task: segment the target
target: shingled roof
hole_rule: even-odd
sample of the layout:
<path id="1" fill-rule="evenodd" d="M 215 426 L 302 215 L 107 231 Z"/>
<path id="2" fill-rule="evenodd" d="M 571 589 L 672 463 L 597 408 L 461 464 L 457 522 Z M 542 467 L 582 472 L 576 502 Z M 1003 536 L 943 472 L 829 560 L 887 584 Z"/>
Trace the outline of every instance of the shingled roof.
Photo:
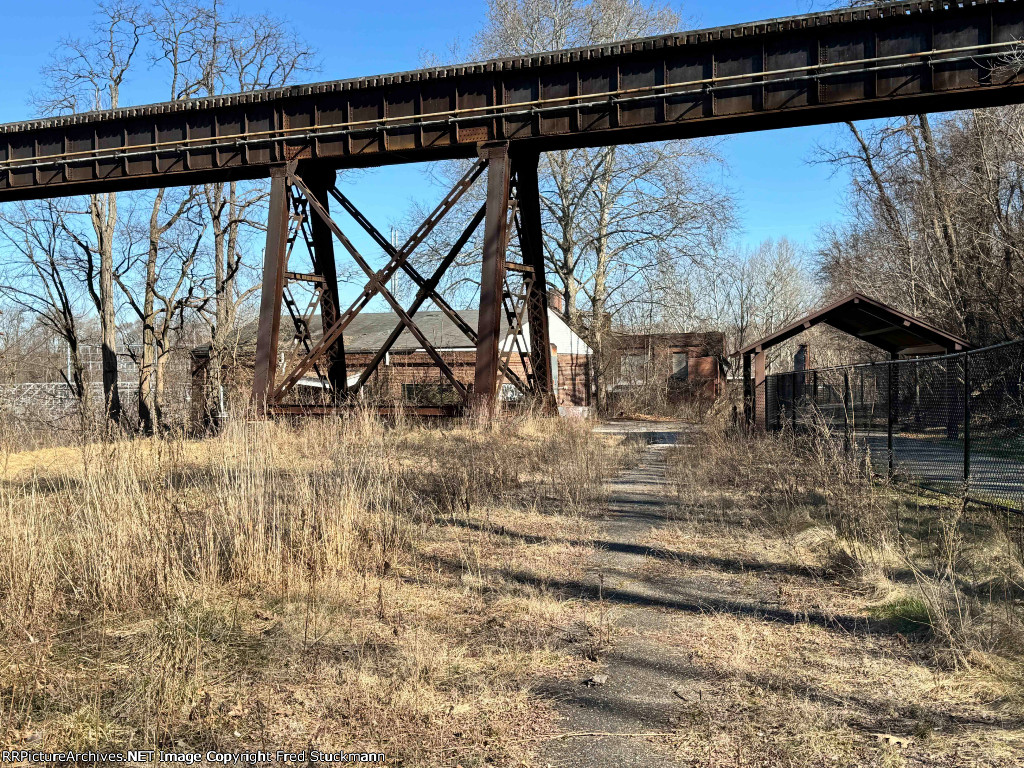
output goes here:
<path id="1" fill-rule="evenodd" d="M 392 313 L 362 313 L 355 318 L 345 331 L 344 340 L 346 352 L 374 352 L 379 350 L 400 320 Z M 436 349 L 475 349 L 475 345 L 461 332 L 442 311 L 423 311 L 416 314 L 415 321 L 418 328 Z M 391 349 L 396 352 L 406 352 L 418 350 L 423 346 L 406 328 Z M 478 325 L 479 310 L 463 310 L 458 313 L 474 330 Z M 508 328 L 506 318 L 501 316 L 501 337 L 505 335 Z"/>
<path id="2" fill-rule="evenodd" d="M 350 322 L 343 336 L 346 353 L 360 353 L 377 352 L 400 321 L 394 313 L 388 312 L 382 313 L 364 312 L 359 314 Z M 415 324 L 432 345 L 439 350 L 474 350 L 475 346 L 442 311 L 420 311 L 415 314 Z M 394 353 L 410 352 L 422 349 L 422 345 L 406 328 L 391 349 Z M 254 321 L 243 326 L 238 333 L 237 346 L 242 349 L 255 348 L 257 329 L 258 324 Z M 294 333 L 294 326 L 287 316 L 281 320 L 281 343 L 290 343 Z M 479 310 L 460 310 L 459 315 L 474 329 L 478 327 Z M 319 315 L 314 315 L 310 322 L 311 335 L 314 341 L 321 336 L 321 321 Z M 508 322 L 502 315 L 500 335 L 503 339 L 507 335 Z M 201 355 L 209 351 L 209 344 L 194 348 L 193 353 Z"/>

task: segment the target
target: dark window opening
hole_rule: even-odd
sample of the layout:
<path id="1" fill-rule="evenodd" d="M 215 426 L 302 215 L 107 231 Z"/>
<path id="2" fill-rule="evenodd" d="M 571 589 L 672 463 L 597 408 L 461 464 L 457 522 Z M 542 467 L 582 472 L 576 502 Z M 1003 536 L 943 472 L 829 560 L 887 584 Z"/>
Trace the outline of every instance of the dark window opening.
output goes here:
<path id="1" fill-rule="evenodd" d="M 460 404 L 461 400 L 450 382 L 416 382 L 416 383 L 402 383 L 402 395 L 404 400 L 410 404 L 427 406 L 450 405 Z"/>
<path id="2" fill-rule="evenodd" d="M 685 383 L 688 379 L 689 355 L 685 352 L 674 352 L 671 357 L 672 371 L 669 378 L 671 383 Z"/>

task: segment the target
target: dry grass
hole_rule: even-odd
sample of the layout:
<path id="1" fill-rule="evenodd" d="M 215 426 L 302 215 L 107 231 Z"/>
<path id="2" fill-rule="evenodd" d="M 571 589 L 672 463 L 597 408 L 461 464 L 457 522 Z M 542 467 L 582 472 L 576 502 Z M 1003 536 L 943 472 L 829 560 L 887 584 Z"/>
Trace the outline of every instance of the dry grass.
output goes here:
<path id="1" fill-rule="evenodd" d="M 546 583 L 577 577 L 592 538 L 583 508 L 596 502 L 623 449 L 593 435 L 588 424 L 523 418 L 491 428 L 388 425 L 358 413 L 350 418 L 297 424 L 239 423 L 217 438 L 196 443 L 172 438 L 99 443 L 4 456 L 0 503 L 0 743 L 38 748 L 309 748 L 383 751 L 403 765 L 513 764 L 527 757 L 530 736 L 545 726 L 549 711 L 530 691 L 537 673 L 556 674 L 568 664 L 560 646 L 567 627 L 578 620 L 576 604 L 557 599 Z"/>
<path id="2" fill-rule="evenodd" d="M 766 621 L 760 616 L 719 609 L 680 618 L 658 639 L 687 659 L 700 695 L 681 709 L 681 725 L 672 741 L 682 758 L 700 766 L 1014 766 L 1024 764 L 1023 562 L 1006 520 L 873 483 L 826 437 L 746 437 L 708 428 L 690 445 L 676 449 L 669 460 L 676 494 L 675 522 L 657 531 L 649 542 L 675 555 L 655 565 L 661 578 L 699 585 L 702 592 L 791 620 Z"/>

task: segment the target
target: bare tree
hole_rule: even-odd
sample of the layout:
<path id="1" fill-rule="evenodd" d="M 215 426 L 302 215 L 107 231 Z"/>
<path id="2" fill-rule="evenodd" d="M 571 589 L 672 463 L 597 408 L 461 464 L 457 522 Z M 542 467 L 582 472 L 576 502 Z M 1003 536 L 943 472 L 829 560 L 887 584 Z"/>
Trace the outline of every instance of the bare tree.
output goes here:
<path id="1" fill-rule="evenodd" d="M 97 5 L 96 20 L 87 39 L 65 39 L 45 71 L 47 97 L 38 100 L 38 106 L 47 113 L 64 113 L 115 108 L 119 106 L 121 90 L 134 63 L 145 33 L 145 21 L 139 6 L 129 0 L 107 0 Z M 117 305 L 114 293 L 114 245 L 118 216 L 118 198 L 115 192 L 89 196 L 85 212 L 91 224 L 92 237 L 85 237 L 79 229 L 71 229 L 67 232 L 79 246 L 86 269 L 89 291 L 100 317 L 105 409 L 110 424 L 122 425 L 122 410 L 118 386 L 117 325 Z"/>
<path id="2" fill-rule="evenodd" d="M 689 279 L 695 303 L 696 324 L 721 330 L 726 333 L 727 346 L 726 353 L 730 355 L 759 338 L 790 324 L 810 309 L 813 302 L 812 285 L 804 253 L 787 239 L 762 241 L 756 248 L 728 248 L 692 272 Z"/>
<path id="3" fill-rule="evenodd" d="M 299 75 L 315 70 L 315 55 L 281 20 L 265 15 L 230 15 L 220 0 L 195 0 L 179 3 L 161 0 L 150 24 L 157 43 L 157 61 L 169 71 L 173 98 L 191 98 L 285 86 Z M 209 318 L 211 340 L 210 371 L 215 385 L 219 384 L 225 356 L 235 334 L 239 310 L 260 286 L 253 280 L 244 283 L 245 269 L 259 265 L 245 256 L 250 237 L 264 227 L 261 209 L 266 197 L 265 185 L 258 183 L 219 182 L 203 186 L 199 197 L 205 208 L 211 237 L 210 255 L 213 261 L 212 306 Z"/>
<path id="4" fill-rule="evenodd" d="M 676 273 L 682 263 L 703 258 L 731 225 L 732 207 L 728 196 L 704 178 L 708 169 L 718 161 L 712 141 L 676 141 L 642 145 L 557 151 L 542 155 L 540 172 L 545 254 L 548 268 L 564 296 L 563 306 L 569 319 L 594 349 L 595 373 L 599 383 L 603 373 L 603 347 L 612 319 L 621 309 L 653 294 L 643 286 Z M 678 28 L 680 18 L 669 7 L 628 0 L 489 0 L 484 27 L 476 37 L 472 55 L 481 58 L 514 56 L 661 33 Z M 479 249 L 471 249 L 457 264 L 448 288 L 475 287 L 470 266 L 478 263 Z M 458 234 L 444 229 L 425 255 L 430 262 L 437 261 Z M 459 172 L 449 169 L 447 177 Z"/>
<path id="5" fill-rule="evenodd" d="M 195 270 L 205 228 L 200 219 L 197 190 L 189 188 L 184 190 L 171 190 L 173 199 L 167 200 L 168 190 L 158 189 L 148 207 L 148 216 L 143 223 L 131 210 L 122 233 L 123 260 L 116 265 L 115 278 L 141 325 L 141 354 L 137 360 L 139 425 L 146 434 L 153 434 L 160 423 L 162 381 L 160 371 L 169 348 L 170 334 L 186 309 L 196 309 L 201 306 L 204 281 Z M 139 198 L 144 209 L 148 200 Z"/>
<path id="6" fill-rule="evenodd" d="M 930 318 L 951 330 L 978 341 L 1005 339 L 1024 333 L 1024 283 L 1020 280 L 1024 234 L 1024 178 L 1022 174 L 1024 113 L 1018 106 L 962 113 L 935 119 L 923 115 L 892 120 L 866 128 L 848 124 L 849 142 L 823 150 L 823 160 L 851 172 L 850 218 L 823 231 L 819 251 L 819 273 L 834 293 L 861 289 L 912 313 Z"/>
<path id="7" fill-rule="evenodd" d="M 69 363 L 67 372 L 61 371 L 73 395 L 78 399 L 82 415 L 88 414 L 88 395 L 81 352 L 80 319 L 83 313 L 84 290 L 75 269 L 77 257 L 68 253 L 69 247 L 65 234 L 66 200 L 45 200 L 36 202 L 23 202 L 4 207 L 0 213 L 0 242 L 4 242 L 7 258 L 3 264 L 0 292 L 13 305 L 28 311 L 41 324 L 67 343 Z"/>

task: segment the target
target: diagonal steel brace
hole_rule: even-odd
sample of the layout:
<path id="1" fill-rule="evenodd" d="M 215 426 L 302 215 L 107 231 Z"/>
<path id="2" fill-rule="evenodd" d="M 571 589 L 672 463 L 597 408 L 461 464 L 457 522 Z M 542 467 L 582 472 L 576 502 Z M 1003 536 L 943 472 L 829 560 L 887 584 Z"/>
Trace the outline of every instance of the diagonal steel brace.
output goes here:
<path id="1" fill-rule="evenodd" d="M 274 393 L 274 398 L 278 399 L 291 390 L 301 378 L 326 352 L 343 333 L 350 323 L 379 291 L 399 268 L 402 261 L 408 259 L 412 252 L 428 235 L 461 198 L 486 167 L 488 161 L 480 160 L 465 174 L 421 225 L 398 251 L 399 258 L 394 258 L 367 283 L 361 294 L 331 328 L 326 331 L 317 343 L 286 377 Z"/>
<path id="2" fill-rule="evenodd" d="M 312 195 L 302 180 L 298 175 L 293 175 L 290 180 L 306 197 L 309 208 L 313 210 L 330 229 L 360 268 L 366 275 L 369 280 L 368 288 L 375 294 L 379 293 L 387 302 L 449 381 L 463 400 L 468 400 L 468 390 L 457 378 L 432 344 L 419 329 L 388 289 L 380 273 L 375 273 L 373 269 L 319 202 Z M 370 292 L 364 288 L 364 294 Z M 277 396 L 284 393 L 278 391 Z M 407 253 L 404 258 L 409 258 Z"/>

